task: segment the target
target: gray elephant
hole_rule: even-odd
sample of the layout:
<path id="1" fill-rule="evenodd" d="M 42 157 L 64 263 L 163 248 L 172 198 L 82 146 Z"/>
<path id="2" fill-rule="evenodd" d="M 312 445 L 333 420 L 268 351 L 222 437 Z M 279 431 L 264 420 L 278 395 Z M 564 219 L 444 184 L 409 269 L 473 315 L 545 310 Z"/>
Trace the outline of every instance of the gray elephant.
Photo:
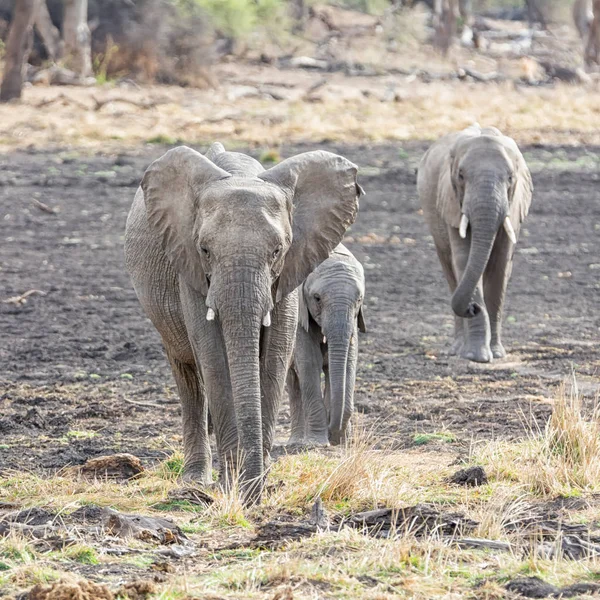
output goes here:
<path id="1" fill-rule="evenodd" d="M 126 264 L 141 304 L 162 338 L 182 402 L 185 477 L 210 484 L 212 464 L 207 426 L 208 410 L 212 420 L 220 462 L 222 481 L 237 471 L 246 502 L 260 501 L 265 466 L 272 444 L 277 413 L 293 348 L 297 323 L 297 286 L 329 255 L 357 214 L 360 189 L 356 180 L 358 167 L 342 157 L 323 151 L 308 152 L 286 160 L 266 171 L 255 159 L 243 154 L 226 152 L 220 143 L 213 144 L 205 156 L 184 146 L 170 150 L 147 169 L 127 220 L 125 243 Z"/>
<path id="2" fill-rule="evenodd" d="M 287 386 L 290 402 L 292 431 L 289 443 L 316 445 L 338 444 L 345 439 L 347 428 L 353 409 L 358 346 L 357 329 L 366 332 L 362 306 L 365 290 L 365 284 L 363 267 L 350 251 L 340 244 L 334 249 L 329 258 L 313 271 L 299 289 L 298 329 L 292 363 L 288 375 Z M 325 374 L 325 399 L 322 392 L 321 373 Z"/>
<path id="3" fill-rule="evenodd" d="M 512 260 L 521 225 L 529 211 L 533 189 L 530 172 L 516 143 L 495 128 L 482 128 L 476 124 L 460 132 L 449 135 L 434 143 L 424 156 L 418 169 L 417 188 L 424 214 L 432 233 L 438 255 L 452 294 L 451 306 L 455 314 L 455 339 L 453 351 L 470 360 L 478 362 L 488 362 L 506 355 L 501 339 L 501 325 L 503 302 L 512 267 Z"/>

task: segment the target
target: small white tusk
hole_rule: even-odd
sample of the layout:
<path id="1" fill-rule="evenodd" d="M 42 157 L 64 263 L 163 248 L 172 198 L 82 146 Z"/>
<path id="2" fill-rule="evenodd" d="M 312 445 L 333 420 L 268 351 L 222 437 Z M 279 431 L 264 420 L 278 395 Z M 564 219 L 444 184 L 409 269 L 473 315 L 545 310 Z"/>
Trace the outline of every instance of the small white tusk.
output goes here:
<path id="1" fill-rule="evenodd" d="M 264 317 L 262 322 L 263 326 L 267 327 L 271 326 L 271 314 L 269 310 Z"/>
<path id="2" fill-rule="evenodd" d="M 213 309 L 212 308 L 208 308 L 206 315 L 206 320 L 209 321 L 213 321 L 215 318 L 215 313 Z"/>
<path id="3" fill-rule="evenodd" d="M 509 217 L 507 216 L 504 221 L 504 228 L 509 238 L 513 244 L 516 244 L 517 240 L 515 232 Z"/>
<path id="4" fill-rule="evenodd" d="M 323 336 L 323 343 L 325 344 L 327 343 L 327 339 L 326 336 Z"/>
<path id="5" fill-rule="evenodd" d="M 459 231 L 460 237 L 464 239 L 466 236 L 467 228 L 469 224 L 469 222 L 468 217 L 464 214 L 462 214 L 462 217 L 460 223 Z"/>

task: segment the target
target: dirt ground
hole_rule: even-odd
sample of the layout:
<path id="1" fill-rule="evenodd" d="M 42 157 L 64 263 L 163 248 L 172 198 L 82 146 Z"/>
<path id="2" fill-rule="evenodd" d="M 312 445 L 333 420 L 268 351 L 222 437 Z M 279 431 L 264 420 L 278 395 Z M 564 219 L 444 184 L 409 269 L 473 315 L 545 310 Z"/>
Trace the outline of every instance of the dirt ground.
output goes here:
<path id="1" fill-rule="evenodd" d="M 453 447 L 466 453 L 472 440 L 519 437 L 533 417 L 542 423 L 551 410 L 550 398 L 557 383 L 575 371 L 583 394 L 592 399 L 600 389 L 600 205 L 598 191 L 599 148 L 534 147 L 523 148 L 534 175 L 534 202 L 517 250 L 506 310 L 505 341 L 509 357 L 484 366 L 447 356 L 452 327 L 449 294 L 416 198 L 415 167 L 428 144 L 414 141 L 403 145 L 312 145 L 343 154 L 361 166 L 360 181 L 368 194 L 361 201 L 360 215 L 345 241 L 365 266 L 367 283 L 365 315 L 369 332 L 361 337 L 356 399 L 360 420 L 403 449 L 413 446 L 415 432 L 449 432 L 454 438 Z M 124 270 L 122 250 L 125 219 L 143 170 L 166 149 L 150 145 L 136 153 L 90 156 L 72 151 L 18 151 L 0 156 L 0 301 L 0 468 L 51 472 L 98 455 L 127 451 L 149 464 L 167 456 L 180 444 L 180 412 L 174 386 L 158 336 L 142 311 Z M 288 437 L 289 407 L 283 403 L 278 430 L 278 445 Z M 282 157 L 306 150 L 310 146 L 283 146 Z M 24 302 L 10 300 L 34 289 Z"/>

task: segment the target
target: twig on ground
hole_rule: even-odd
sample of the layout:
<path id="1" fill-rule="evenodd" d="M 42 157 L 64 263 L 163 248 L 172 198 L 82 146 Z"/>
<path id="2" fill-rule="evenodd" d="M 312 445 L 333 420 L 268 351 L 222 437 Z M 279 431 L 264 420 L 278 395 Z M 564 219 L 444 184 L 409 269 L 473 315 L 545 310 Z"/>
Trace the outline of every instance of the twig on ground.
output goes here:
<path id="1" fill-rule="evenodd" d="M 123 97 L 112 97 L 101 100 L 92 95 L 92 98 L 95 103 L 94 110 L 97 111 L 101 110 L 106 104 L 117 102 L 129 104 L 142 109 L 150 109 L 162 104 L 168 103 L 168 100 L 164 99 L 160 99 L 143 101 L 139 101 Z"/>
<path id="2" fill-rule="evenodd" d="M 54 215 L 58 214 L 58 210 L 47 205 L 43 203 L 36 199 L 33 199 L 33 203 L 36 207 L 45 212 Z"/>
<path id="3" fill-rule="evenodd" d="M 46 292 L 36 289 L 32 289 L 27 291 L 21 295 L 8 298 L 1 302 L 5 304 L 10 304 L 21 305 L 26 303 L 29 296 L 36 295 L 45 296 Z"/>

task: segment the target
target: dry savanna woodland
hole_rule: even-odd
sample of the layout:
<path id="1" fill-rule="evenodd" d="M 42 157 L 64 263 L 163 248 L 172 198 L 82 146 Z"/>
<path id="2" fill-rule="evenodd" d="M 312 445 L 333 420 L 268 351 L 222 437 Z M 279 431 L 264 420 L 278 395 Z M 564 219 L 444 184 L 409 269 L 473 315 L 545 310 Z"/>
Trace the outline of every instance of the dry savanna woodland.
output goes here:
<path id="1" fill-rule="evenodd" d="M 600 132 L 600 7 L 597 2 L 481 0 L 420 2 L 377 0 L 184 0 L 117 2 L 106 0 L 0 0 L 2 79 L 0 98 L 0 597 L 24 600 L 225 600 L 594 598 L 600 593 Z M 346 445 L 321 448 L 289 446 L 290 408 L 284 394 L 261 505 L 244 507 L 234 480 L 229 488 L 202 487 L 184 480 L 181 406 L 159 336 L 144 314 L 123 264 L 124 222 L 146 167 L 172 147 L 184 144 L 203 152 L 215 140 L 271 166 L 298 153 L 318 149 L 338 153 L 359 165 L 359 182 L 367 193 L 343 241 L 364 266 L 366 334 L 360 333 L 352 434 Z M 503 321 L 507 358 L 476 364 L 449 354 L 454 325 L 447 286 L 417 196 L 415 170 L 433 139 L 476 122 L 497 127 L 517 141 L 533 176 L 534 200 L 517 245 Z"/>

